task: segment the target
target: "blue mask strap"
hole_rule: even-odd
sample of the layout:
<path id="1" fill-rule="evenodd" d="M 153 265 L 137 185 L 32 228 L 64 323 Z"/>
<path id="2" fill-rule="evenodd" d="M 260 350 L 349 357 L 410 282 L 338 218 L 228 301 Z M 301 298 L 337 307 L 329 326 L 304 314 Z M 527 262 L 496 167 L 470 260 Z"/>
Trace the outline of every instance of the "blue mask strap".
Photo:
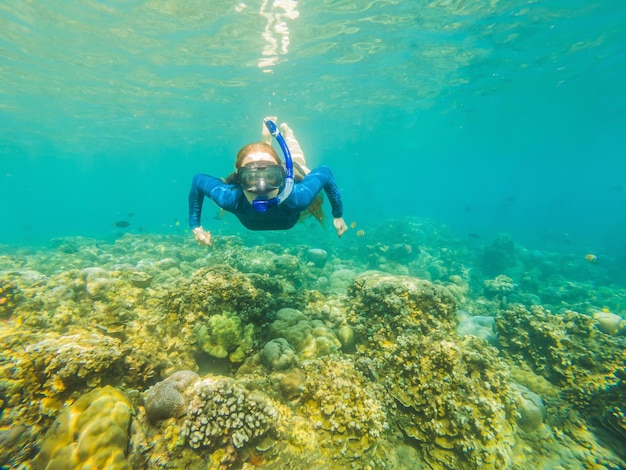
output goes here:
<path id="1" fill-rule="evenodd" d="M 264 122 L 269 132 L 276 140 L 281 148 L 285 159 L 286 171 L 286 177 L 282 191 L 275 197 L 271 199 L 261 200 L 253 200 L 252 203 L 253 208 L 258 212 L 265 212 L 271 207 L 278 205 L 285 201 L 291 193 L 294 185 L 294 180 L 293 163 L 290 151 L 283 136 L 280 132 L 276 124 L 271 120 L 266 118 Z"/>

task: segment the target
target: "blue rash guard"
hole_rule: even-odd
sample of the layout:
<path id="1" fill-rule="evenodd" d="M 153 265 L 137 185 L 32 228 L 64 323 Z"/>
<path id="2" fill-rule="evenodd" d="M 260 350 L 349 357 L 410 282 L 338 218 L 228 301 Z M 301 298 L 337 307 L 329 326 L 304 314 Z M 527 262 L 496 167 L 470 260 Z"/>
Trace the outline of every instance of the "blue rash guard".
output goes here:
<path id="1" fill-rule="evenodd" d="M 296 183 L 289 197 L 281 204 L 271 207 L 265 212 L 257 212 L 247 200 L 241 187 L 236 184 L 228 184 L 217 178 L 208 175 L 198 174 L 193 178 L 192 185 L 189 195 L 189 224 L 191 229 L 201 226 L 201 215 L 203 202 L 205 196 L 211 199 L 221 208 L 234 214 L 247 229 L 254 230 L 287 230 L 295 225 L 301 212 L 307 209 L 319 192 L 324 189 L 330 201 L 333 217 L 338 218 L 343 216 L 343 208 L 339 189 L 329 168 L 324 166 L 312 170 L 301 182 Z"/>

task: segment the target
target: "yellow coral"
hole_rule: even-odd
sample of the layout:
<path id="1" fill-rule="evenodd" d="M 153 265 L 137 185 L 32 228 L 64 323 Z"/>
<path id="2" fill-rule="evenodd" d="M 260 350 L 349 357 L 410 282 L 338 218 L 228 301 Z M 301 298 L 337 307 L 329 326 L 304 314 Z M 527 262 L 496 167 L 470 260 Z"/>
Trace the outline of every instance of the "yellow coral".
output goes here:
<path id="1" fill-rule="evenodd" d="M 98 468 L 114 470 L 126 470 L 131 468 L 126 459 L 125 453 L 128 445 L 128 433 L 131 416 L 131 404 L 121 392 L 109 386 L 93 390 L 80 398 L 71 406 L 61 413 L 46 435 L 41 447 L 41 451 L 34 461 L 35 470 L 52 468 L 82 470 Z"/>

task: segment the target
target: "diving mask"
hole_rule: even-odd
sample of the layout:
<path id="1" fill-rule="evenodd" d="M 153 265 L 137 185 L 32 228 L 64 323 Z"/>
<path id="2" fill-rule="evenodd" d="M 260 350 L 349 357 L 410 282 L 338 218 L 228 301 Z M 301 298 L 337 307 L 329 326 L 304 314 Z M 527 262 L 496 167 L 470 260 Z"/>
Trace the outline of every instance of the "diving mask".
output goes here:
<path id="1" fill-rule="evenodd" d="M 261 166 L 253 165 L 241 167 L 237 172 L 238 181 L 242 188 L 247 191 L 254 193 L 267 193 L 273 190 L 280 188 L 284 181 L 285 177 L 285 169 L 280 165 L 265 165 Z"/>

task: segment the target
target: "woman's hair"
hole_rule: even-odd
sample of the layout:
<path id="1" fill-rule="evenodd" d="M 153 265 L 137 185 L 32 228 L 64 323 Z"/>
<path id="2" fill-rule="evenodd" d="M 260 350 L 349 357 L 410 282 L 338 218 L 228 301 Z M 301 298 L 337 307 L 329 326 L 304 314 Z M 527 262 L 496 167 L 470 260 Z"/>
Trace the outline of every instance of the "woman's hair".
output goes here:
<path id="1" fill-rule="evenodd" d="M 238 184 L 237 172 L 242 166 L 243 162 L 248 155 L 257 152 L 262 152 L 266 153 L 274 160 L 277 165 L 283 165 L 282 161 L 275 150 L 270 144 L 263 142 L 256 142 L 248 144 L 239 150 L 236 157 L 235 164 L 236 170 L 226 177 L 224 181 L 229 184 Z M 305 211 L 300 214 L 299 219 L 301 222 L 312 216 L 316 218 L 322 226 L 324 223 L 323 203 L 324 199 L 323 194 L 319 192 Z M 294 161 L 294 181 L 297 183 L 303 180 L 306 175 Z"/>
<path id="2" fill-rule="evenodd" d="M 257 142 L 248 144 L 239 150 L 236 157 L 235 164 L 235 171 L 226 177 L 224 181 L 229 184 L 237 184 L 237 171 L 243 166 L 243 162 L 248 155 L 257 152 L 262 152 L 266 153 L 274 160 L 277 165 L 282 165 L 282 161 L 272 146 L 264 142 Z"/>
<path id="3" fill-rule="evenodd" d="M 307 219 L 312 216 L 324 227 L 325 215 L 323 209 L 324 196 L 322 192 L 321 192 L 316 195 L 311 203 L 306 210 L 300 213 L 298 220 L 299 222 L 303 222 Z"/>
<path id="4" fill-rule="evenodd" d="M 263 142 L 255 142 L 247 145 L 240 149 L 237 155 L 235 163 L 235 168 L 237 169 L 241 168 L 243 162 L 247 156 L 253 153 L 258 152 L 263 152 L 268 154 L 274 160 L 277 165 L 282 165 L 282 161 L 275 150 L 270 144 Z"/>

